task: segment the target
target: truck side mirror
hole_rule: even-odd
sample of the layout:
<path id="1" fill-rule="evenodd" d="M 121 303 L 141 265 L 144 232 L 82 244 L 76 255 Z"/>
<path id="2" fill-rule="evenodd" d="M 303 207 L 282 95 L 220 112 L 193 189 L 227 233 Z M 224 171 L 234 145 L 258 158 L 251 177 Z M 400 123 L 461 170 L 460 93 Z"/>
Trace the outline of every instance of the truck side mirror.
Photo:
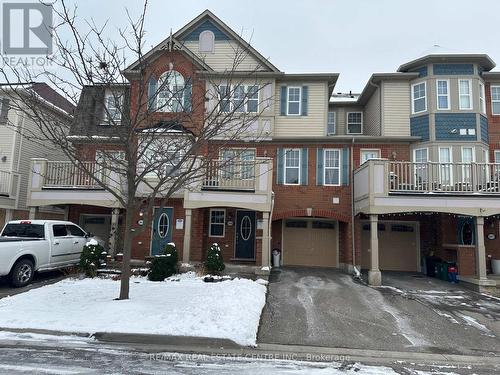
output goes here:
<path id="1" fill-rule="evenodd" d="M 90 238 L 94 237 L 94 234 L 90 232 L 87 232 L 85 236 L 85 238 Z"/>

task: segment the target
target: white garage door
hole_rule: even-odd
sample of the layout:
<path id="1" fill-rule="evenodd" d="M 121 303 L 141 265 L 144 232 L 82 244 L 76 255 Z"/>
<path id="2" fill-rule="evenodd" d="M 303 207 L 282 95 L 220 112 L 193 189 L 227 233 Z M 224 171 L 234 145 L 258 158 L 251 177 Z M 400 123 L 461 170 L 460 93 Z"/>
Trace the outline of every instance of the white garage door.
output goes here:
<path id="1" fill-rule="evenodd" d="M 420 262 L 419 255 L 419 250 L 417 237 L 418 233 L 417 226 L 419 224 L 412 222 L 390 222 L 380 221 L 378 225 L 379 249 L 379 264 L 380 270 L 403 271 L 418 271 L 418 266 Z M 362 251 L 362 268 L 369 269 L 370 261 L 368 249 L 370 248 L 370 224 L 366 222 L 362 222 L 362 229 L 361 243 Z"/>
<path id="2" fill-rule="evenodd" d="M 291 265 L 329 267 L 338 267 L 338 223 L 334 221 L 315 219 L 298 219 L 289 219 L 284 221 L 283 236 L 283 265 Z"/>

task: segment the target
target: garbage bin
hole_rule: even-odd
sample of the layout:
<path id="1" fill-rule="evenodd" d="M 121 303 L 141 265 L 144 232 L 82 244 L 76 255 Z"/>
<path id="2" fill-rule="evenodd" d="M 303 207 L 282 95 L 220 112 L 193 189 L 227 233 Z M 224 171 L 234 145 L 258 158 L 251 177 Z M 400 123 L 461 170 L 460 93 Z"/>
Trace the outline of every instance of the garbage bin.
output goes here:
<path id="1" fill-rule="evenodd" d="M 426 272 L 427 276 L 433 277 L 437 277 L 436 272 L 436 264 L 442 260 L 438 257 L 434 256 L 428 256 L 425 258 Z"/>
<path id="2" fill-rule="evenodd" d="M 273 267 L 280 267 L 280 253 L 281 253 L 279 249 L 273 249 L 272 253 L 273 263 Z"/>

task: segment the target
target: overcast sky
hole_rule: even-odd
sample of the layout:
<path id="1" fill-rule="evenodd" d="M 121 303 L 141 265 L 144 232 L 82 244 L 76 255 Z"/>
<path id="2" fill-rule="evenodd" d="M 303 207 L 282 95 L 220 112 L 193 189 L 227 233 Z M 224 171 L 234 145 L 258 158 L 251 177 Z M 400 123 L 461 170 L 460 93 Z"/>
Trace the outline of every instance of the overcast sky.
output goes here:
<path id="1" fill-rule="evenodd" d="M 500 0 L 421 0 L 417 2 L 402 0 L 178 0 L 151 0 L 146 22 L 147 45 L 155 45 L 167 36 L 172 28 L 174 32 L 206 9 L 211 10 L 229 26 L 251 41 L 252 45 L 281 70 L 289 73 L 302 72 L 339 72 L 340 76 L 335 92 L 360 92 L 371 74 L 375 72 L 393 72 L 401 64 L 417 57 L 436 44 L 453 51 L 462 52 L 486 53 L 500 64 Z M 126 25 L 125 7 L 133 14 L 138 15 L 142 4 L 141 0 L 78 0 L 79 17 L 93 17 L 99 23 L 108 19 L 112 28 Z"/>

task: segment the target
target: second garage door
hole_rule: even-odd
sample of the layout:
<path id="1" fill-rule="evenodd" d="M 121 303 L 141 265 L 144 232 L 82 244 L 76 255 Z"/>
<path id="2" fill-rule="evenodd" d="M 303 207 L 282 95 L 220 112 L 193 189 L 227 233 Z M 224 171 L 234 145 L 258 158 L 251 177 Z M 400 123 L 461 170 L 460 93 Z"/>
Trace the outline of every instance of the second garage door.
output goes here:
<path id="1" fill-rule="evenodd" d="M 409 271 L 416 272 L 420 261 L 419 256 L 419 250 L 417 238 L 417 223 L 411 222 L 386 222 L 382 221 L 378 223 L 379 251 L 379 264 L 380 270 L 401 271 Z M 368 250 L 370 246 L 370 224 L 365 222 L 362 225 L 361 245 L 362 249 L 362 268 L 369 269 L 369 254 Z"/>
<path id="2" fill-rule="evenodd" d="M 331 267 L 338 267 L 338 223 L 333 221 L 314 219 L 298 219 L 289 219 L 284 221 L 283 236 L 283 265 Z"/>

